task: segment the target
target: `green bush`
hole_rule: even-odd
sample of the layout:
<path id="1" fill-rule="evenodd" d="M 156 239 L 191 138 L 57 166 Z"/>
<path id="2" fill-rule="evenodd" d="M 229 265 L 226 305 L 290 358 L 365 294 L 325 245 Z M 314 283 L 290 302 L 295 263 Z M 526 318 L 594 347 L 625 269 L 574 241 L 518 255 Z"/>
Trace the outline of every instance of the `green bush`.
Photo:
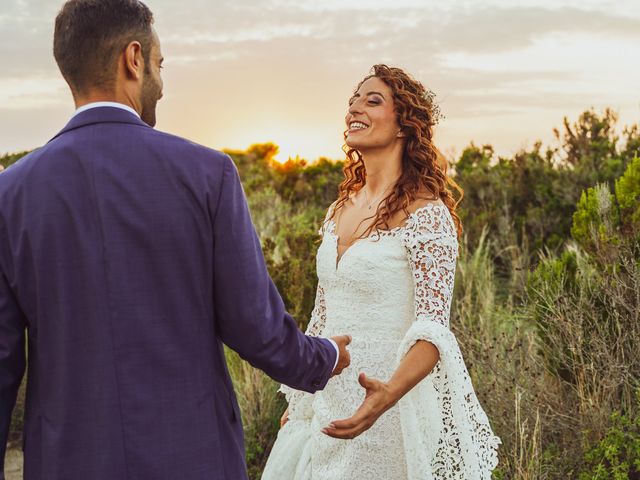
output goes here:
<path id="1" fill-rule="evenodd" d="M 16 153 L 7 154 L 0 156 L 0 167 L 1 167 L 7 168 L 13 164 L 21 158 L 29 153 L 29 151 L 25 151 Z M 0 168 L 1 172 L 2 168 Z"/>
<path id="2" fill-rule="evenodd" d="M 581 462 L 591 461 L 602 451 L 619 463 L 593 465 L 591 473 L 601 475 L 592 478 L 640 478 L 611 476 L 621 472 L 632 458 L 628 450 L 617 450 L 608 444 L 589 456 L 582 456 L 584 445 L 606 436 L 608 443 L 613 442 L 628 417 L 611 415 L 612 411 L 629 412 L 633 410 L 635 389 L 640 381 L 640 361 L 637 354 L 637 340 L 640 336 L 640 253 L 629 233 L 633 228 L 625 228 L 633 214 L 625 216 L 620 214 L 625 197 L 637 195 L 635 176 L 637 165 L 635 158 L 620 179 L 615 182 L 617 188 L 615 196 L 606 183 L 590 188 L 582 195 L 573 218 L 572 231 L 576 244 L 568 243 L 562 255 L 544 254 L 528 280 L 526 302 L 531 320 L 538 333 L 539 354 L 553 379 L 557 379 L 566 399 L 554 423 L 544 423 L 557 431 L 544 443 L 559 446 L 573 472 L 581 471 Z M 627 212 L 636 208 L 625 207 Z M 637 207 L 632 201 L 627 204 Z"/>
<path id="3" fill-rule="evenodd" d="M 622 227 L 622 233 L 627 236 L 634 238 L 637 243 L 640 233 L 640 157 L 636 156 L 630 163 L 624 174 L 615 184 L 615 195 L 619 205 Z"/>
<path id="4" fill-rule="evenodd" d="M 610 192 L 609 187 L 605 184 L 599 184 L 583 192 L 573 217 L 573 223 L 571 231 L 573 237 L 581 247 L 603 260 L 605 264 L 610 264 L 621 244 L 632 245 L 637 244 L 640 237 L 640 158 L 635 157 L 628 165 L 626 170 L 620 178 L 615 180 L 614 194 Z"/>
<path id="5" fill-rule="evenodd" d="M 572 385 L 585 388 L 591 395 L 606 383 L 598 384 L 596 377 L 585 376 L 585 372 L 600 373 L 611 371 L 612 365 L 620 368 L 611 374 L 620 381 L 618 387 L 613 387 L 609 394 L 615 393 L 615 403 L 629 400 L 628 381 L 640 375 L 634 352 L 636 339 L 629 332 L 638 332 L 637 318 L 640 307 L 637 294 L 640 278 L 638 261 L 640 253 L 624 232 L 632 230 L 632 225 L 624 230 L 621 218 L 633 218 L 633 213 L 625 217 L 620 217 L 618 205 L 624 205 L 627 212 L 637 206 L 627 200 L 628 196 L 640 195 L 636 174 L 640 163 L 636 157 L 629 165 L 626 171 L 616 183 L 616 195 L 612 194 L 604 183 L 590 189 L 582 194 L 573 218 L 572 234 L 578 245 L 571 245 L 558 257 L 551 255 L 544 256 L 527 282 L 528 304 L 541 341 L 541 349 L 549 369 Z"/>
<path id="6" fill-rule="evenodd" d="M 614 247 L 619 241 L 617 230 L 619 226 L 619 215 L 615 195 L 611 194 L 606 184 L 599 184 L 595 187 L 590 188 L 582 194 L 576 210 L 573 216 L 573 224 L 571 230 L 572 236 L 580 245 L 591 253 L 595 253 L 603 247 Z"/>
<path id="7" fill-rule="evenodd" d="M 636 480 L 640 478 L 640 416 L 636 414 L 625 415 L 615 411 L 611 416 L 611 425 L 602 439 L 592 448 L 584 454 L 585 469 L 580 474 L 580 480 Z"/>

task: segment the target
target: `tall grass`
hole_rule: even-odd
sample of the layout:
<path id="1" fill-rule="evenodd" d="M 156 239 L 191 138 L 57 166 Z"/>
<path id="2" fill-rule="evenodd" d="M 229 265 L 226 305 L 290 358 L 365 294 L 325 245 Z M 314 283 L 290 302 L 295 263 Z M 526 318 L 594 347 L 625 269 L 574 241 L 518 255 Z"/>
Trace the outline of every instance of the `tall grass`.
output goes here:
<path id="1" fill-rule="evenodd" d="M 526 324 L 526 317 L 513 306 L 513 298 L 498 296 L 494 262 L 491 253 L 494 249 L 485 229 L 480 236 L 473 251 L 469 251 L 466 241 L 462 241 L 452 307 L 451 326 L 459 342 L 477 394 L 489 417 L 496 434 L 501 437 L 503 444 L 499 452 L 500 466 L 495 474 L 496 478 L 520 479 L 534 479 L 545 478 L 546 465 L 542 447 L 542 422 L 536 392 L 543 390 L 544 377 L 536 360 L 536 348 L 534 330 Z"/>
<path id="2" fill-rule="evenodd" d="M 233 351 L 227 349 L 226 357 L 230 372 L 233 379 L 242 416 L 245 435 L 245 446 L 247 466 L 250 479 L 255 480 L 259 479 L 278 431 L 279 427 L 279 419 L 287 405 L 281 395 L 277 393 L 278 385 L 265 374 L 258 370 L 253 368 Z"/>

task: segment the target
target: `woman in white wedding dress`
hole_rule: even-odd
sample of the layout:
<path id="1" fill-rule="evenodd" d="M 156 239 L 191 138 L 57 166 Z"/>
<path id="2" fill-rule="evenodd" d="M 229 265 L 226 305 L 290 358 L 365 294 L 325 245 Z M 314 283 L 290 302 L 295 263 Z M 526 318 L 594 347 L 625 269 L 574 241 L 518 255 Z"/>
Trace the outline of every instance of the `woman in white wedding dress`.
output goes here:
<path id="1" fill-rule="evenodd" d="M 432 142 L 432 129 L 439 115 L 431 93 L 401 70 L 377 64 L 359 85 L 349 103 L 345 136 L 348 158 L 338 200 L 330 207 L 321 229 L 322 241 L 317 253 L 318 286 L 316 300 L 307 333 L 327 337 L 346 332 L 352 335 L 350 368 L 330 380 L 325 389 L 312 395 L 282 386 L 289 405 L 264 472 L 262 480 L 315 480 L 490 479 L 497 462 L 499 438 L 495 436 L 474 391 L 456 339 L 448 327 L 461 225 L 455 211 L 456 205 L 447 185 L 456 185 L 448 176 Z"/>

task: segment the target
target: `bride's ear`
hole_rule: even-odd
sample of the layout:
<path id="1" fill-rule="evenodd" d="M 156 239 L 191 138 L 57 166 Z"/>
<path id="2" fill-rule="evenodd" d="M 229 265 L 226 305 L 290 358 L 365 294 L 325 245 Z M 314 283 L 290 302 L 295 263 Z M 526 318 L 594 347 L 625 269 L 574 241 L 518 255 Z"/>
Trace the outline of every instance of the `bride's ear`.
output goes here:
<path id="1" fill-rule="evenodd" d="M 406 134 L 401 130 L 399 130 L 397 134 L 397 137 L 400 138 L 406 138 Z"/>

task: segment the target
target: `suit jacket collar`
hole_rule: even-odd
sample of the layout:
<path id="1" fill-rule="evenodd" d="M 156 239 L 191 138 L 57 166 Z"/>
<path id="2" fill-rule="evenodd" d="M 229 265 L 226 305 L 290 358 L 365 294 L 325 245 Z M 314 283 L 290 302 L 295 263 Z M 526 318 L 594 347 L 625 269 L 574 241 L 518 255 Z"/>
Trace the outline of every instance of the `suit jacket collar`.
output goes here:
<path id="1" fill-rule="evenodd" d="M 88 109 L 75 115 L 59 133 L 53 137 L 50 141 L 69 131 L 89 125 L 103 123 L 122 123 L 136 125 L 151 128 L 149 125 L 135 115 L 123 109 L 106 106 Z"/>

